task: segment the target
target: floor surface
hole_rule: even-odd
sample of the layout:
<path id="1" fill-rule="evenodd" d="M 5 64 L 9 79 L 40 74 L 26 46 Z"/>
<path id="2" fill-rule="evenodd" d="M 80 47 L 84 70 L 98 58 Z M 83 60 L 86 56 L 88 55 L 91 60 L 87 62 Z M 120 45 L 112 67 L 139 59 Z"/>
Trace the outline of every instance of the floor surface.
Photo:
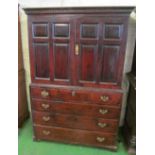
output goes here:
<path id="1" fill-rule="evenodd" d="M 124 147 L 124 145 L 121 141 L 118 145 L 118 150 L 117 152 L 113 152 L 106 150 L 98 148 L 89 147 L 83 146 L 74 145 L 66 144 L 51 142 L 47 142 L 43 141 L 37 142 L 33 141 L 32 136 L 32 123 L 30 119 L 29 120 L 28 119 L 20 130 L 19 128 L 18 151 L 18 155 L 128 155 L 128 154 Z"/>

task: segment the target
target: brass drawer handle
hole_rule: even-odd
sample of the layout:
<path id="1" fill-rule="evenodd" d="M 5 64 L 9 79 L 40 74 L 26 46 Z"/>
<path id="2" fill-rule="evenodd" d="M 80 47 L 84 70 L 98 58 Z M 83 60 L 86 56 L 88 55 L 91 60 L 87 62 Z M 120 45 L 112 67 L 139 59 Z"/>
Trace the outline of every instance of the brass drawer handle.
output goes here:
<path id="1" fill-rule="evenodd" d="M 109 96 L 100 96 L 100 98 L 103 102 L 107 102 L 109 100 Z"/>
<path id="2" fill-rule="evenodd" d="M 45 135 L 49 135 L 50 133 L 50 131 L 44 130 L 41 132 Z"/>
<path id="3" fill-rule="evenodd" d="M 73 98 L 76 94 L 76 92 L 74 91 L 72 91 L 72 96 Z"/>
<path id="4" fill-rule="evenodd" d="M 103 137 L 97 137 L 96 140 L 101 143 L 102 142 L 106 141 L 105 140 L 105 138 Z"/>
<path id="5" fill-rule="evenodd" d="M 48 116 L 44 116 L 41 118 L 45 121 L 49 121 L 50 119 L 50 117 Z"/>
<path id="6" fill-rule="evenodd" d="M 99 122 L 98 125 L 99 127 L 104 128 L 107 126 L 107 125 L 108 124 Z"/>
<path id="7" fill-rule="evenodd" d="M 44 98 L 49 96 L 49 92 L 45 90 L 41 91 L 41 96 L 44 97 Z"/>
<path id="8" fill-rule="evenodd" d="M 104 114 L 108 113 L 108 110 L 106 109 L 99 109 L 99 113 L 104 115 Z"/>
<path id="9" fill-rule="evenodd" d="M 51 106 L 48 104 L 44 104 L 44 102 L 41 106 L 45 109 L 47 109 Z"/>

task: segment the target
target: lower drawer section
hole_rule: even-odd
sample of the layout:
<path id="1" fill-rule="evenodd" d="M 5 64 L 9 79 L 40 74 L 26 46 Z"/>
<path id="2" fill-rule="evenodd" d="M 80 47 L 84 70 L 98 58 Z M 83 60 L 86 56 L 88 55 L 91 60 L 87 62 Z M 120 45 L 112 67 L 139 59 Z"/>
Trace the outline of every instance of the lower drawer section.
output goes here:
<path id="1" fill-rule="evenodd" d="M 31 105 L 33 110 L 40 111 L 52 112 L 55 113 L 70 114 L 84 116 L 99 117 L 111 119 L 119 119 L 120 112 L 120 108 L 119 107 L 115 107 L 103 105 L 92 104 L 80 102 L 73 103 L 67 102 L 61 102 L 51 101 L 36 99 L 32 99 Z"/>
<path id="2" fill-rule="evenodd" d="M 34 131 L 35 139 L 46 140 L 57 141 L 67 143 L 77 144 L 81 144 L 93 146 L 101 147 L 105 148 L 116 149 L 116 135 L 114 134 L 91 131 L 74 129 L 63 128 L 57 127 L 51 127 L 34 125 Z"/>
<path id="3" fill-rule="evenodd" d="M 92 117 L 84 116 L 80 116 L 68 114 L 53 113 L 45 112 L 40 112 L 34 111 L 32 112 L 33 116 L 33 120 L 35 124 L 38 124 L 50 126 L 62 127 L 76 129 L 88 130 L 95 131 L 110 132 L 115 133 L 117 132 L 118 124 L 118 120 L 107 119 Z"/>

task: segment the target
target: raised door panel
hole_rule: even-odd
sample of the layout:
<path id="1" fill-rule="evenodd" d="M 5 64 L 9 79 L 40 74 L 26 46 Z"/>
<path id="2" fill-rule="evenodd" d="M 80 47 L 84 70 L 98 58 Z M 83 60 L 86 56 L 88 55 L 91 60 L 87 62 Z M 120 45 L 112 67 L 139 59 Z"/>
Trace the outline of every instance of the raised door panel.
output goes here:
<path id="1" fill-rule="evenodd" d="M 115 46 L 109 45 L 107 46 L 103 46 L 102 49 L 102 64 L 101 77 L 101 81 L 106 82 L 116 82 L 117 80 L 118 68 L 119 70 L 118 62 L 119 58 L 118 60 L 119 56 L 119 46 Z"/>
<path id="2" fill-rule="evenodd" d="M 80 36 L 83 40 L 84 38 L 87 39 L 96 39 L 98 36 L 98 24 L 90 23 L 86 23 L 88 24 L 81 24 L 80 27 Z"/>
<path id="3" fill-rule="evenodd" d="M 120 40 L 122 38 L 123 26 L 122 24 L 114 24 L 110 23 L 112 24 L 105 24 L 105 39 L 113 39 Z"/>
<path id="4" fill-rule="evenodd" d="M 53 45 L 54 57 L 54 73 L 55 77 L 53 78 L 58 79 L 68 79 L 69 77 L 69 51 L 68 53 L 69 49 L 69 45 L 68 44 L 56 43 Z"/>
<path id="5" fill-rule="evenodd" d="M 33 46 L 34 50 L 35 66 L 35 76 L 36 80 L 38 78 L 49 78 L 49 72 L 50 74 L 49 67 L 49 48 L 48 43 L 34 43 Z"/>
<path id="6" fill-rule="evenodd" d="M 94 81 L 95 77 L 95 66 L 96 62 L 95 57 L 96 49 L 97 49 L 95 45 L 81 45 L 81 68 L 80 66 L 81 73 L 80 80 L 87 81 Z"/>
<path id="7" fill-rule="evenodd" d="M 39 37 L 37 38 L 42 37 L 47 37 L 48 38 L 49 33 L 48 32 L 48 28 L 49 30 L 48 25 L 47 23 L 42 23 L 38 22 L 40 23 L 34 23 L 32 26 L 33 39 L 34 38 L 35 38 Z"/>
<path id="8" fill-rule="evenodd" d="M 54 23 L 53 26 L 53 37 L 56 38 L 66 38 L 66 39 L 70 37 L 70 24 L 65 22 L 61 22 L 63 23 Z"/>

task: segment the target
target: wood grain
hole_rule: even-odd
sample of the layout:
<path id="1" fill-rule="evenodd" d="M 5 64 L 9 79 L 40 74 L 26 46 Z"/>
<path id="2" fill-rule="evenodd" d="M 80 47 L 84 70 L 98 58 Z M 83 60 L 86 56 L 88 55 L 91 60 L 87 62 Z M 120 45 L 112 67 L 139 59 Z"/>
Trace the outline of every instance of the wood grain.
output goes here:
<path id="1" fill-rule="evenodd" d="M 105 147 L 108 145 L 112 146 L 116 146 L 116 142 L 115 144 L 116 139 L 116 135 L 114 134 L 99 132 L 93 131 L 95 132 L 84 130 L 75 130 L 66 128 L 54 127 L 50 127 L 44 126 L 34 125 L 35 136 L 39 139 L 44 140 L 57 141 L 66 143 L 77 144 L 81 144 L 85 145 L 101 147 Z M 99 142 L 95 139 L 97 139 L 97 137 L 105 138 L 105 141 L 103 142 Z M 48 135 L 43 134 L 43 131 L 48 134 Z"/>
<path id="2" fill-rule="evenodd" d="M 94 117 L 82 116 L 67 114 L 56 113 L 50 112 L 52 113 L 46 112 L 42 112 L 34 111 L 32 112 L 33 118 L 33 120 L 35 124 L 51 126 L 62 127 L 74 129 L 88 130 L 93 131 L 99 131 L 104 132 L 117 133 L 118 124 L 118 120 L 107 119 L 99 118 Z"/>
<path id="3" fill-rule="evenodd" d="M 69 114 L 83 116 L 89 116 L 99 118 L 97 117 L 101 118 L 114 119 L 118 119 L 120 115 L 120 107 L 113 107 L 109 106 L 101 105 L 79 102 L 69 102 L 51 101 L 36 99 L 32 99 L 31 101 L 31 105 L 32 109 L 37 111 L 52 112 L 56 113 Z M 107 113 L 103 114 L 100 113 L 100 109 L 105 110 L 107 110 Z"/>

